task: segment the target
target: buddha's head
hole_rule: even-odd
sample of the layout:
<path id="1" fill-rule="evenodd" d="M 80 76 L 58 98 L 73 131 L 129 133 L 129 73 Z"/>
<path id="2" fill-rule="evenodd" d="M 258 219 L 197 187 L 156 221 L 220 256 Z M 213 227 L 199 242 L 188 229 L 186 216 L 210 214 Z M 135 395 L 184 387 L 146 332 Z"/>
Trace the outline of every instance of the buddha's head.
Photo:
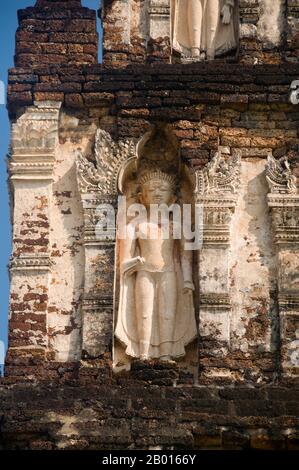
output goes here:
<path id="1" fill-rule="evenodd" d="M 163 204 L 170 205 L 174 203 L 176 199 L 176 180 L 174 176 L 158 170 L 146 172 L 140 179 L 140 186 L 141 190 L 139 194 L 140 202 L 147 207 L 152 204 Z"/>

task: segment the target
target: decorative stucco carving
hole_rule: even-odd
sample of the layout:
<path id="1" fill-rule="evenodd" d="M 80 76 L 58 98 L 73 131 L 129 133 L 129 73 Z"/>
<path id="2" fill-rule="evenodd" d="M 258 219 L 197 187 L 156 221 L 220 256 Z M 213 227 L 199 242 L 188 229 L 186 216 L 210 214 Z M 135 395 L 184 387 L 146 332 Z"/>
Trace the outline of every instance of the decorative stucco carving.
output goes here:
<path id="1" fill-rule="evenodd" d="M 82 304 L 83 326 L 83 353 L 92 356 L 97 356 L 108 351 L 113 329 L 112 323 L 113 315 L 113 300 L 107 292 L 113 292 L 114 268 L 115 228 L 113 223 L 115 214 L 111 218 L 111 224 L 107 225 L 107 230 L 103 230 L 101 226 L 101 218 L 105 209 L 110 210 L 117 207 L 118 186 L 117 185 L 119 172 L 124 162 L 136 156 L 136 144 L 133 139 L 114 141 L 109 133 L 98 128 L 95 138 L 94 155 L 89 159 L 80 152 L 77 152 L 76 158 L 77 180 L 83 208 L 84 224 L 85 272 L 85 283 Z"/>
<path id="2" fill-rule="evenodd" d="M 85 243 L 104 242 L 114 242 L 115 238 L 115 217 L 112 217 L 111 225 L 108 225 L 103 231 L 103 224 L 101 224 L 101 218 L 105 216 L 105 222 L 107 218 L 106 215 L 105 207 L 108 203 L 110 207 L 115 207 L 115 200 L 108 200 L 103 201 L 100 199 L 95 199 L 93 205 L 88 206 L 85 200 L 83 205 L 84 211 L 84 237 Z M 90 205 L 90 200 L 88 202 Z"/>
<path id="3" fill-rule="evenodd" d="M 24 113 L 12 125 L 12 137 L 8 165 L 12 190 L 11 201 L 13 225 L 13 251 L 9 267 L 11 279 L 11 298 L 22 296 L 25 300 L 31 291 L 42 292 L 44 296 L 42 308 L 43 313 L 42 318 L 37 327 L 30 319 L 31 309 L 24 309 L 24 324 L 29 325 L 26 329 L 26 337 L 19 337 L 17 349 L 27 351 L 29 347 L 38 347 L 46 353 L 51 351 L 49 305 L 49 291 L 50 281 L 53 270 L 54 258 L 51 257 L 51 241 L 53 218 L 52 204 L 53 196 L 54 168 L 57 163 L 56 156 L 58 137 L 59 118 L 61 102 L 43 101 L 25 109 Z M 14 318 L 14 308 L 11 304 L 11 318 Z M 24 278 L 29 280 L 24 286 Z M 18 330 L 13 330 L 16 335 Z"/>
<path id="4" fill-rule="evenodd" d="M 84 298 L 83 300 L 85 307 L 89 309 L 90 310 L 97 310 L 100 308 L 112 308 L 113 306 L 113 297 L 110 295 L 98 297 L 94 297 L 89 295 L 89 296 Z"/>
<path id="5" fill-rule="evenodd" d="M 170 37 L 170 7 L 169 0 L 150 0 L 148 8 L 149 26 L 149 34 L 150 38 L 155 39 L 163 37 Z"/>
<path id="6" fill-rule="evenodd" d="M 61 103 L 57 102 L 46 101 L 44 102 L 36 102 L 34 106 L 27 108 L 26 112 L 12 125 L 11 153 L 8 160 L 10 174 L 12 180 L 51 180 L 55 162 L 55 150 L 58 140 L 58 122 Z"/>
<path id="7" fill-rule="evenodd" d="M 229 244 L 230 240 L 230 229 L 231 219 L 234 212 L 237 201 L 238 189 L 241 182 L 240 178 L 241 172 L 241 153 L 236 151 L 230 156 L 223 156 L 221 152 L 217 152 L 212 160 L 208 163 L 204 169 L 200 170 L 195 173 L 196 182 L 195 193 L 194 191 L 196 204 L 202 204 L 204 209 L 203 216 L 203 224 L 204 228 L 203 235 L 203 240 L 205 244 Z"/>
<path id="8" fill-rule="evenodd" d="M 268 195 L 268 203 L 271 208 L 275 242 L 280 244 L 291 243 L 299 243 L 298 225 L 299 219 L 299 198 L 297 184 L 297 179 L 293 172 L 286 156 L 277 161 L 272 155 L 269 155 L 266 170 L 266 177 L 270 191 Z"/>
<path id="9" fill-rule="evenodd" d="M 45 121 L 43 113 L 41 112 L 38 120 L 34 119 L 36 114 L 30 120 L 30 114 L 28 120 L 28 114 L 25 121 L 21 118 L 17 125 L 13 126 L 12 144 L 15 150 L 18 149 L 23 149 L 45 151 L 52 148 L 55 145 L 56 131 L 55 123 L 48 120 Z"/>
<path id="10" fill-rule="evenodd" d="M 215 341 L 213 352 L 214 356 L 224 355 L 228 352 L 230 339 L 228 327 L 231 309 L 231 302 L 229 282 L 229 265 L 232 217 L 235 211 L 238 199 L 238 192 L 241 182 L 241 152 L 236 151 L 231 155 L 222 155 L 220 150 L 209 163 L 201 170 L 196 172 L 195 202 L 202 205 L 203 211 L 203 245 L 198 254 L 199 278 L 199 299 L 200 311 L 199 330 L 202 341 L 213 332 L 213 337 Z M 217 283 L 213 282 L 214 274 L 217 273 Z"/>
<path id="11" fill-rule="evenodd" d="M 169 1 L 167 0 L 150 0 L 149 10 L 149 14 L 164 15 L 170 14 L 170 10 Z"/>
<path id="12" fill-rule="evenodd" d="M 241 155 L 239 152 L 235 152 L 229 159 L 225 159 L 219 150 L 203 170 L 196 172 L 196 186 L 195 193 L 199 196 L 223 194 L 236 194 L 238 188 L 240 184 L 240 169 Z"/>
<path id="13" fill-rule="evenodd" d="M 266 178 L 268 182 L 270 191 L 268 195 L 268 204 L 271 211 L 274 241 L 277 247 L 278 271 L 278 303 L 280 323 L 280 356 L 282 369 L 283 373 L 290 374 L 298 374 L 298 341 L 293 339 L 298 337 L 298 329 L 299 319 L 298 315 L 299 299 L 299 280 L 298 276 L 299 258 L 299 233 L 298 229 L 299 221 L 299 197 L 297 185 L 297 179 L 293 172 L 288 160 L 285 156 L 278 161 L 271 154 L 268 158 L 266 170 Z"/>
<path id="14" fill-rule="evenodd" d="M 124 161 L 136 155 L 136 144 L 133 139 L 115 142 L 107 132 L 99 128 L 96 133 L 94 154 L 95 162 L 89 160 L 79 152 L 77 156 L 77 172 L 79 189 L 82 194 L 98 192 L 103 196 L 117 194 L 117 178 L 120 167 Z"/>
<path id="15" fill-rule="evenodd" d="M 289 163 L 287 157 L 284 157 L 277 161 L 272 155 L 269 155 L 266 170 L 266 177 L 269 184 L 271 194 L 297 194 L 297 180 L 296 176 L 292 174 L 292 171 Z"/>
<path id="16" fill-rule="evenodd" d="M 11 146 L 12 154 L 17 155 L 26 155 L 31 156 L 52 153 L 57 143 L 58 133 L 58 117 L 61 105 L 61 103 L 59 102 L 44 101 L 46 102 L 37 102 L 31 107 L 27 108 L 25 113 L 18 119 L 16 123 L 12 125 L 12 137 Z"/>
<path id="17" fill-rule="evenodd" d="M 106 232 L 97 231 L 97 227 L 100 221 L 101 211 L 97 211 L 100 205 L 102 207 L 107 204 L 116 207 L 118 191 L 117 182 L 120 169 L 125 161 L 136 156 L 136 143 L 133 139 L 114 141 L 109 133 L 99 128 L 96 133 L 93 161 L 90 160 L 80 152 L 77 153 L 76 163 L 78 187 L 81 194 L 84 216 L 84 238 L 85 244 L 104 243 L 114 242 L 115 238 L 115 227 L 108 227 Z"/>
<path id="18" fill-rule="evenodd" d="M 26 271 L 30 270 L 39 271 L 47 271 L 51 270 L 52 262 L 50 258 L 50 255 L 23 256 L 24 255 L 18 258 L 12 258 L 9 266 L 11 271 Z"/>
<path id="19" fill-rule="evenodd" d="M 13 180 L 20 179 L 43 180 L 47 179 L 51 180 L 53 175 L 54 165 L 54 156 L 51 162 L 46 163 L 38 162 L 19 162 L 11 161 L 9 165 L 10 172 Z"/>
<path id="20" fill-rule="evenodd" d="M 231 303 L 230 298 L 228 294 L 221 294 L 214 293 L 210 294 L 204 294 L 200 296 L 199 302 L 201 307 L 205 307 L 207 308 L 212 307 L 216 309 L 225 309 L 223 308 L 229 309 L 231 305 L 229 304 Z"/>

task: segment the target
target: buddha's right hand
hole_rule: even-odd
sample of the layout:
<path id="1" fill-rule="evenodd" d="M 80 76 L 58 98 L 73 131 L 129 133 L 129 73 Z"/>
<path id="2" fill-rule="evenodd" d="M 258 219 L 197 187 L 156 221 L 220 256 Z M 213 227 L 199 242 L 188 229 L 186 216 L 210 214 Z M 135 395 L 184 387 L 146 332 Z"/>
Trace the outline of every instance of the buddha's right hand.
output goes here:
<path id="1" fill-rule="evenodd" d="M 222 18 L 222 22 L 225 26 L 226 25 L 230 24 L 231 20 L 232 13 L 230 5 L 224 5 L 221 12 Z"/>
<path id="2" fill-rule="evenodd" d="M 144 264 L 144 258 L 138 256 L 133 258 L 132 258 L 123 262 L 121 266 L 122 273 L 126 275 L 131 275 L 138 270 L 139 267 Z"/>

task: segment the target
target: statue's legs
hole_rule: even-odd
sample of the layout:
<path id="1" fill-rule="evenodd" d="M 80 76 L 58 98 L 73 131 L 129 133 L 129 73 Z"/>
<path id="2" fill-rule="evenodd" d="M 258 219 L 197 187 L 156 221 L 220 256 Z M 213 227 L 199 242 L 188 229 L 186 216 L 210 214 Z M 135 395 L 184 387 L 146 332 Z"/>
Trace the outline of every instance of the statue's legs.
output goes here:
<path id="1" fill-rule="evenodd" d="M 170 359 L 172 352 L 172 345 L 174 334 L 177 295 L 176 294 L 177 288 L 175 272 L 164 272 L 153 273 L 145 271 L 138 271 L 136 275 L 135 292 L 135 302 L 139 336 L 140 346 L 140 355 L 141 359 L 148 359 L 150 356 L 149 351 L 151 338 L 153 327 L 153 317 L 158 319 L 158 326 L 160 342 L 160 357 L 166 359 Z"/>
<path id="2" fill-rule="evenodd" d="M 177 296 L 177 281 L 175 272 L 164 272 L 159 274 L 158 297 L 157 301 L 158 305 L 159 331 L 160 335 L 160 355 L 162 359 L 170 359 L 172 354 L 172 347 L 174 336 Z"/>
<path id="3" fill-rule="evenodd" d="M 145 359 L 149 358 L 149 350 L 152 331 L 152 323 L 154 314 L 155 302 L 155 279 L 153 273 L 145 271 L 139 271 L 136 273 L 135 294 L 135 299 L 136 311 L 140 345 L 140 358 Z"/>
<path id="4" fill-rule="evenodd" d="M 202 31 L 203 9 L 204 0 L 188 0 L 188 21 L 189 33 L 192 55 L 193 57 L 197 57 L 200 55 L 201 41 Z"/>
<path id="5" fill-rule="evenodd" d="M 204 21 L 206 22 L 206 33 L 207 55 L 207 59 L 211 60 L 214 59 L 216 50 L 216 38 L 217 30 L 220 19 L 220 0 L 208 0 L 206 6 L 206 13 Z"/>

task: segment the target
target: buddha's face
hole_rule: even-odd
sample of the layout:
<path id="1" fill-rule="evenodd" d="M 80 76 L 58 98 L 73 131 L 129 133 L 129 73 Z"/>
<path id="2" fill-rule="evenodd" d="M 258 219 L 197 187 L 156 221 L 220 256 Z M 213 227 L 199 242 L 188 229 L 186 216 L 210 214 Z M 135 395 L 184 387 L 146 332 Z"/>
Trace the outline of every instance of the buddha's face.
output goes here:
<path id="1" fill-rule="evenodd" d="M 147 182 L 147 183 L 143 185 L 142 190 L 140 194 L 140 199 L 142 203 L 147 207 L 151 204 L 159 204 L 157 205 L 164 204 L 169 205 L 175 202 L 175 198 L 174 191 L 172 185 L 168 181 L 162 180 L 151 180 Z"/>

